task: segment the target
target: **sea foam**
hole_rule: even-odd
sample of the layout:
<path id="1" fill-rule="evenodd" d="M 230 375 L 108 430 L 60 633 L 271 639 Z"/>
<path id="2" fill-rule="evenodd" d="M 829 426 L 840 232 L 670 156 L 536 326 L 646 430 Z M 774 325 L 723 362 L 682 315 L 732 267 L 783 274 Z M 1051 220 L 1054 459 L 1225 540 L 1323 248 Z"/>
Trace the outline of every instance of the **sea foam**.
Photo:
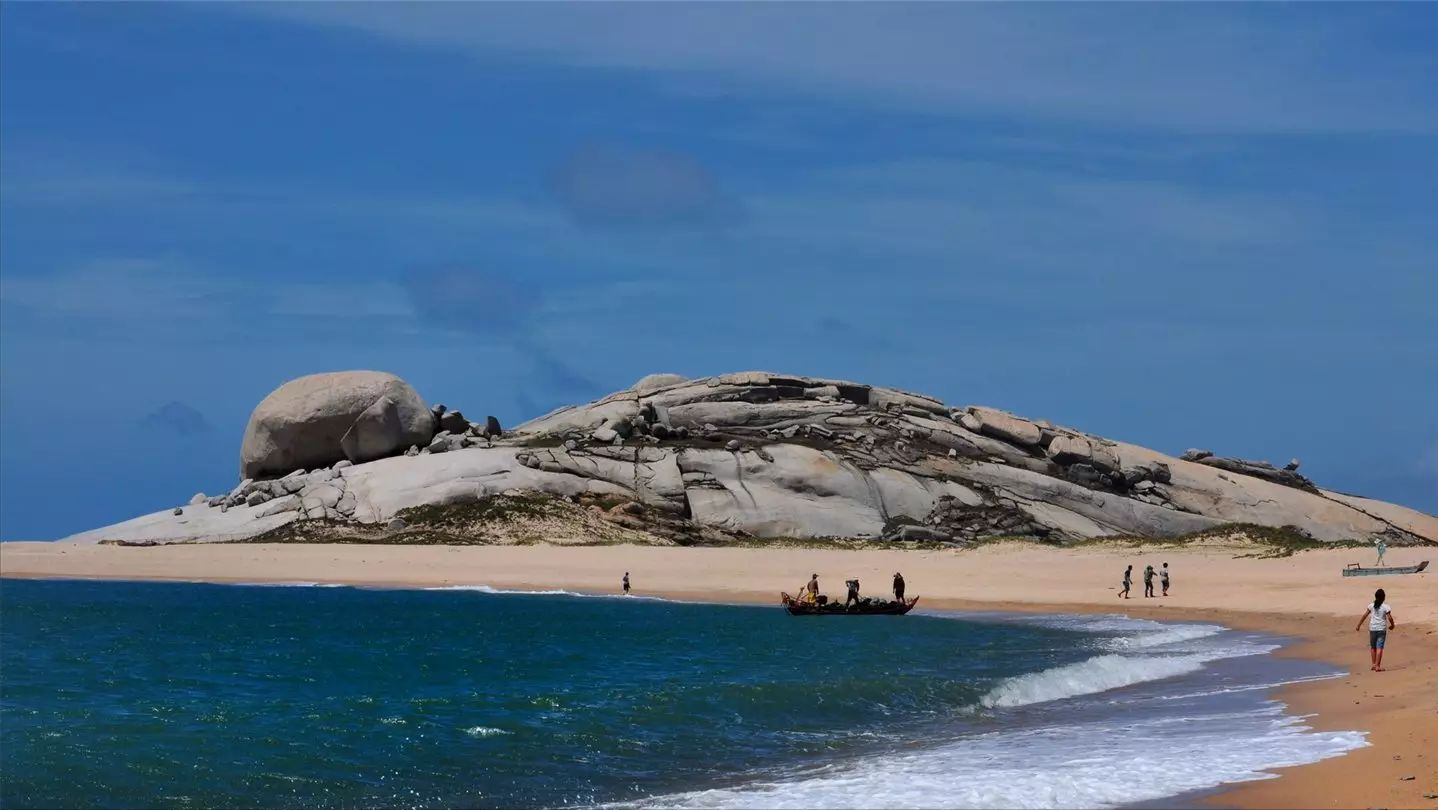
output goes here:
<path id="1" fill-rule="evenodd" d="M 1273 704 L 1259 711 L 1183 721 L 1183 729 L 1083 725 L 987 734 L 919 752 L 866 759 L 852 765 L 833 766 L 732 788 L 704 790 L 659 797 L 638 804 L 644 807 L 745 808 L 986 808 L 1110 807 L 1153 800 L 1233 782 L 1269 778 L 1268 769 L 1306 763 L 1338 755 L 1366 744 L 1358 732 L 1313 733 L 1296 718 L 1284 716 L 1280 705 Z"/>
<path id="2" fill-rule="evenodd" d="M 562 596 L 576 598 L 611 599 L 675 603 L 684 603 L 683 600 L 674 600 L 661 597 L 631 594 L 595 593 L 588 593 L 559 589 L 503 589 L 480 584 L 478 585 L 462 585 L 434 586 L 423 588 L 429 591 L 465 591 L 499 595 L 546 596 Z"/>
<path id="3" fill-rule="evenodd" d="M 1020 706 L 1103 692 L 1139 683 L 1173 677 L 1197 671 L 1208 658 L 1201 655 L 1161 656 L 1129 656 L 1109 654 L 1093 657 L 1081 662 L 1012 678 L 1001 683 L 980 700 L 981 705 L 991 708 Z"/>
<path id="4" fill-rule="evenodd" d="M 465 733 L 474 737 L 486 737 L 502 735 L 509 735 L 513 733 L 502 729 L 492 727 L 480 726 L 475 726 L 465 729 Z"/>
<path id="5" fill-rule="evenodd" d="M 1062 722 L 1069 715 L 1050 712 L 1009 729 L 946 741 L 927 749 L 772 775 L 742 785 L 654 797 L 637 806 L 715 808 L 1007 807 L 1022 808 L 1110 807 L 1165 798 L 1234 782 L 1271 778 L 1270 769 L 1308 763 L 1339 755 L 1367 744 L 1361 732 L 1314 732 L 1299 718 L 1285 714 L 1283 705 L 1254 693 L 1291 682 L 1332 677 L 1324 675 L 1282 680 L 1267 679 L 1160 695 L 1158 705 L 1183 706 L 1172 715 L 1120 702 L 1120 708 L 1085 722 Z M 1217 625 L 1161 623 L 1118 616 L 1004 617 L 1006 621 L 1102 634 L 1093 658 L 999 681 L 974 708 L 1002 723 L 1014 709 L 1100 695 L 1115 690 L 1193 675 L 1215 661 L 1260 655 L 1278 648 L 1268 639 L 1236 633 Z M 1201 699 L 1241 702 L 1237 711 L 1200 710 L 1177 701 Z"/>

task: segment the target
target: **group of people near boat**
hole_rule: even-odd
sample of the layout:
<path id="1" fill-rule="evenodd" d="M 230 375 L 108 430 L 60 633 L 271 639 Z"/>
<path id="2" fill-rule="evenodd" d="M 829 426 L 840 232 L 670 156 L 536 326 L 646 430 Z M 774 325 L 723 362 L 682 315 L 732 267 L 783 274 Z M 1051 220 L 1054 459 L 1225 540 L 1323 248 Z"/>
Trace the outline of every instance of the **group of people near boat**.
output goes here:
<path id="1" fill-rule="evenodd" d="M 817 604 L 819 600 L 819 590 L 818 573 L 814 573 L 809 581 L 801 588 L 799 601 L 808 604 Z M 847 596 L 845 606 L 861 603 L 859 579 L 846 580 Z M 893 577 L 892 589 L 896 600 L 900 602 L 904 602 L 905 582 L 901 573 L 896 572 Z M 626 571 L 623 575 L 621 582 L 622 593 L 629 596 L 631 592 L 630 573 Z"/>
<path id="2" fill-rule="evenodd" d="M 807 604 L 820 604 L 818 573 L 813 573 L 811 578 L 800 590 L 799 602 Z M 855 578 L 845 581 L 847 593 L 845 607 L 861 603 L 859 579 Z M 896 601 L 904 602 L 905 582 L 901 573 L 896 572 L 893 577 L 892 588 Z"/>
<path id="3" fill-rule="evenodd" d="M 1170 577 L 1168 563 L 1164 561 L 1161 570 L 1157 571 L 1151 564 L 1146 567 L 1143 573 L 1145 589 L 1144 597 L 1154 597 L 1154 579 L 1157 575 L 1161 582 L 1162 594 L 1163 598 L 1169 595 L 1170 583 Z M 1119 594 L 1119 598 L 1128 599 L 1132 585 L 1133 575 L 1133 565 L 1128 565 L 1123 574 L 1122 584 Z"/>
<path id="4" fill-rule="evenodd" d="M 1395 629 L 1396 625 L 1391 606 L 1387 604 L 1385 591 L 1380 588 L 1375 591 L 1373 602 L 1368 605 L 1354 630 L 1361 630 L 1366 620 L 1369 631 L 1371 671 L 1383 672 L 1382 661 L 1388 631 Z M 1164 562 L 1158 572 L 1149 564 L 1144 571 L 1145 597 L 1154 597 L 1154 577 L 1159 577 L 1163 597 L 1169 596 L 1170 582 L 1168 563 Z M 816 605 L 821 604 L 818 573 L 814 573 L 806 584 L 801 587 L 798 602 L 805 604 Z M 859 579 L 846 580 L 847 596 L 844 607 L 861 603 Z M 892 591 L 896 601 L 904 603 L 906 583 L 900 572 L 893 574 Z M 1120 598 L 1128 599 L 1132 585 L 1133 566 L 1129 565 L 1124 571 Z M 628 596 L 631 591 L 629 572 L 625 571 L 622 580 L 622 592 Z M 1380 540 L 1380 561 L 1383 550 Z"/>

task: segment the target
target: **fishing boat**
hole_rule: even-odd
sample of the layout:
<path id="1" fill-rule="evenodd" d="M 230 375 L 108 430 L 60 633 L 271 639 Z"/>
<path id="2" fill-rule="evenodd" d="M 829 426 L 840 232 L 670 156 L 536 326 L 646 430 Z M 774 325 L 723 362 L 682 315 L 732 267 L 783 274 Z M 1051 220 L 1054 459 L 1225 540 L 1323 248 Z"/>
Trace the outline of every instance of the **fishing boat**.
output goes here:
<path id="1" fill-rule="evenodd" d="M 1397 566 L 1366 568 L 1357 563 L 1351 563 L 1341 572 L 1344 577 L 1354 576 L 1375 576 L 1419 573 L 1425 570 L 1429 563 L 1425 560 L 1416 565 L 1408 566 Z"/>
<path id="2" fill-rule="evenodd" d="M 836 602 L 822 601 L 818 604 L 803 602 L 785 593 L 781 593 L 781 602 L 789 614 L 797 616 L 820 615 L 904 615 L 914 608 L 919 599 L 918 595 L 902 601 L 878 601 L 868 600 L 855 604 L 850 609 Z"/>

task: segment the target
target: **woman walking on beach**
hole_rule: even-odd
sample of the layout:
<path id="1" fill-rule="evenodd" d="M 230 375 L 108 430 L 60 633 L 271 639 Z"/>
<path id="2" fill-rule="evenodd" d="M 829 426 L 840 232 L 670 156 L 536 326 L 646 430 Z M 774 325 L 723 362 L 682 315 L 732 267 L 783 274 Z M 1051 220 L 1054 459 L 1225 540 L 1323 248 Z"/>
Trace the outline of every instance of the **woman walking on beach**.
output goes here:
<path id="1" fill-rule="evenodd" d="M 1162 591 L 1162 596 L 1167 597 L 1170 585 L 1170 578 L 1168 566 L 1166 562 L 1162 564 L 1162 568 L 1160 576 Z"/>
<path id="2" fill-rule="evenodd" d="M 1382 588 L 1376 590 L 1373 603 L 1368 606 L 1355 629 L 1361 631 L 1364 620 L 1368 620 L 1370 635 L 1370 644 L 1371 670 L 1378 672 L 1384 671 L 1381 665 L 1387 632 L 1396 627 L 1391 607 L 1385 603 L 1386 594 Z"/>
<path id="3" fill-rule="evenodd" d="M 1119 595 L 1121 598 L 1128 599 L 1132 583 L 1132 565 L 1129 565 L 1123 574 L 1122 589 Z"/>

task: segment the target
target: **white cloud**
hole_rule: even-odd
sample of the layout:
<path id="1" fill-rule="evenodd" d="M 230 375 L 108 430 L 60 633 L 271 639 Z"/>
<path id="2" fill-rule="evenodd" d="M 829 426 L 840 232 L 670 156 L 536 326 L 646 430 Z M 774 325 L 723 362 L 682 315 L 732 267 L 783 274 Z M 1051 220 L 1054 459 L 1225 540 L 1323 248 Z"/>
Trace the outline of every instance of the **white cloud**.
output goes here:
<path id="1" fill-rule="evenodd" d="M 1032 261 L 1069 266 L 1087 263 L 1080 258 L 1121 256 L 1122 250 L 1161 245 L 1176 250 L 1292 245 L 1308 236 L 1322 219 L 1320 206 L 1302 199 L 1150 181 L 1098 179 L 1064 172 L 958 160 L 887 161 L 819 172 L 784 189 L 757 194 L 747 201 L 755 215 L 743 234 L 771 239 L 890 252 L 903 256 L 989 255 L 1008 264 Z"/>
<path id="2" fill-rule="evenodd" d="M 117 258 L 90 261 L 52 274 L 38 275 L 17 275 L 12 272 L 0 277 L 0 299 L 38 311 L 63 316 L 131 317 L 144 320 L 159 319 L 179 320 L 208 319 L 222 314 L 227 309 L 222 296 L 234 286 L 223 280 L 193 272 L 178 260 L 145 258 Z"/>
<path id="3" fill-rule="evenodd" d="M 1427 473 L 1434 476 L 1438 476 L 1438 442 L 1435 442 L 1429 450 L 1419 459 L 1418 468 L 1421 472 Z"/>
<path id="4" fill-rule="evenodd" d="M 1438 55 L 1422 46 L 1404 51 L 1402 34 L 1406 9 L 1338 7 L 1269 7 L 1115 4 L 775 4 L 683 3 L 665 4 L 255 3 L 235 8 L 304 23 L 352 28 L 392 39 L 450 48 L 491 57 L 516 57 L 579 67 L 613 68 L 649 72 L 671 89 L 739 82 L 747 86 L 865 101 L 873 105 L 928 111 L 1031 116 L 1048 119 L 1205 132 L 1424 131 L 1438 130 L 1438 105 L 1433 104 L 1431 76 L 1438 72 Z"/>
<path id="5" fill-rule="evenodd" d="M 415 314 L 399 285 L 380 281 L 357 280 L 349 283 L 286 282 L 255 287 L 238 278 L 198 268 L 180 258 L 117 258 L 96 260 L 38 275 L 6 274 L 0 281 L 0 300 L 55 318 L 84 318 L 158 326 L 168 324 L 194 328 L 199 322 L 210 326 L 251 325 L 264 318 L 409 318 Z"/>
<path id="6" fill-rule="evenodd" d="M 280 316 L 301 317 L 372 318 L 374 317 L 409 318 L 414 316 L 414 310 L 402 287 L 391 282 L 354 280 L 350 282 L 326 283 L 287 283 L 274 291 L 274 302 L 268 309 L 269 314 Z"/>

